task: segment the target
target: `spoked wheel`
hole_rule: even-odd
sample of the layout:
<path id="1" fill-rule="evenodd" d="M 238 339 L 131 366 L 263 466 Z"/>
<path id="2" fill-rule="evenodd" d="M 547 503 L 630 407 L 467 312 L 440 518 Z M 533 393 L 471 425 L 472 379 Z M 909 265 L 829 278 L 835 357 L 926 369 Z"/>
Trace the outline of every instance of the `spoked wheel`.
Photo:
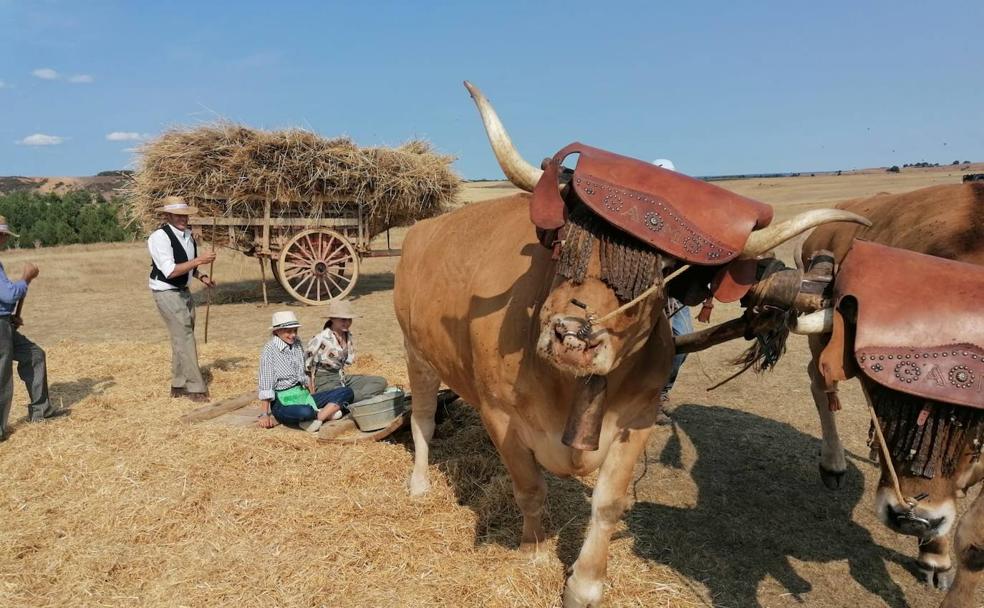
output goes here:
<path id="1" fill-rule="evenodd" d="M 345 237 L 335 231 L 324 229 L 314 229 L 301 232 L 289 240 L 281 251 L 275 271 L 279 282 L 290 295 L 300 302 L 313 305 L 344 297 L 353 289 L 359 273 L 359 260 L 354 247 Z"/>

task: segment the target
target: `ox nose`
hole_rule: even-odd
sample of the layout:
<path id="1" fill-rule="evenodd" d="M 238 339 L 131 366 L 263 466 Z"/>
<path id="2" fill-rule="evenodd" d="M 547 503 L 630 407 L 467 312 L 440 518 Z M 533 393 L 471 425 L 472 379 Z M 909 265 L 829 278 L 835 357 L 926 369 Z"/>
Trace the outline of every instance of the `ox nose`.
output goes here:
<path id="1" fill-rule="evenodd" d="M 886 504 L 886 516 L 885 521 L 890 528 L 899 533 L 906 535 L 921 537 L 933 536 L 933 532 L 941 528 L 946 518 L 944 517 L 931 518 L 917 509 L 899 511 Z"/>
<path id="2" fill-rule="evenodd" d="M 594 347 L 598 342 L 592 335 L 592 329 L 589 323 L 584 319 L 576 317 L 559 317 L 554 319 L 553 328 L 555 339 L 564 347 L 571 350 L 584 351 Z"/>

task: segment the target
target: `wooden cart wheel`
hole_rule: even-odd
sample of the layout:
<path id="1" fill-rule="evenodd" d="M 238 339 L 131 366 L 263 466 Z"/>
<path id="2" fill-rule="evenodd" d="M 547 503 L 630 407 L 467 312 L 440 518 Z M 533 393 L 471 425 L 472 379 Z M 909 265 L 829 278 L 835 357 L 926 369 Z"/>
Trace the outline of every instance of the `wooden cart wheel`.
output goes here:
<path id="1" fill-rule="evenodd" d="M 359 275 L 359 260 L 355 248 L 343 235 L 329 229 L 311 229 L 299 233 L 288 241 L 281 251 L 275 271 L 279 282 L 290 295 L 300 302 L 313 305 L 344 297 L 352 290 Z"/>

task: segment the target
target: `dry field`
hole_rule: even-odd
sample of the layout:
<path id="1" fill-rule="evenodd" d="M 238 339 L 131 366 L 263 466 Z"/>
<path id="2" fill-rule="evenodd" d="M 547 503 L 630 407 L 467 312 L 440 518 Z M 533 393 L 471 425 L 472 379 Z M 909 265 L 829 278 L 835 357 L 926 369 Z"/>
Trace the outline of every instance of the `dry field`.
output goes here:
<path id="1" fill-rule="evenodd" d="M 42 273 L 27 297 L 24 332 L 48 350 L 52 397 L 72 414 L 40 425 L 24 424 L 24 387 L 18 386 L 12 411 L 13 435 L 0 446 L 0 606 L 557 606 L 565 567 L 571 564 L 583 538 L 593 480 L 549 480 L 549 540 L 538 560 L 515 552 L 520 520 L 503 470 L 470 409 L 452 408 L 437 431 L 430 496 L 411 502 L 404 492 L 413 454 L 407 435 L 379 444 L 346 446 L 320 444 L 303 432 L 182 425 L 178 417 L 195 406 L 167 398 L 169 353 L 164 329 L 145 285 L 149 261 L 143 244 L 3 252 L 1 259 L 14 276 L 26 260 L 38 262 Z M 794 339 L 778 370 L 761 376 L 745 375 L 710 394 L 704 389 L 731 372 L 726 362 L 745 345 L 734 343 L 690 357 L 673 394 L 674 428 L 657 428 L 633 489 L 635 502 L 612 542 L 607 605 L 657 607 L 936 606 L 941 596 L 919 585 L 914 572 L 915 541 L 888 533 L 871 514 L 877 471 L 866 459 L 867 418 L 856 382 L 845 387 L 840 429 L 851 456 L 843 489 L 833 493 L 822 488 L 816 470 L 819 429 L 804 370 L 807 358 L 806 342 Z M 220 287 L 212 305 L 208 346 L 200 341 L 205 307 L 199 308 L 199 353 L 217 399 L 253 389 L 256 362 L 272 312 L 285 305 L 298 312 L 305 336 L 321 325 L 320 310 L 292 305 L 271 282 L 272 306 L 262 306 L 256 261 L 224 249 L 214 269 Z M 720 184 L 776 205 L 779 216 L 845 198 L 960 180 L 960 172 L 945 169 L 753 180 Z M 367 260 L 354 296 L 362 318 L 356 321 L 363 369 L 405 383 L 401 337 L 390 305 L 395 258 Z M 470 185 L 467 202 L 511 192 L 501 183 Z M 734 310 L 715 309 L 716 323 Z"/>

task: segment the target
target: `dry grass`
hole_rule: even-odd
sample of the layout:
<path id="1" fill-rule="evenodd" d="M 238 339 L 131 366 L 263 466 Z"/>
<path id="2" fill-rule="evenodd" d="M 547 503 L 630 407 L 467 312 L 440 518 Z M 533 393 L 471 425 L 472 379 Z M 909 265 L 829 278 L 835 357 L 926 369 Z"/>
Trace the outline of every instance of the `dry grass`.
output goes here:
<path id="1" fill-rule="evenodd" d="M 453 409 L 438 433 L 449 440 L 439 444 L 432 473 L 435 490 L 423 500 L 409 501 L 404 490 L 412 455 L 401 442 L 345 446 L 319 444 L 305 433 L 280 428 L 270 431 L 201 425 L 187 427 L 177 420 L 195 404 L 167 399 L 166 346 L 139 344 L 139 358 L 133 343 L 86 344 L 63 342 L 49 349 L 54 398 L 71 406 L 71 416 L 41 425 L 18 424 L 2 449 L 3 475 L 0 509 L 6 522 L 0 531 L 0 606 L 137 606 L 162 605 L 313 606 L 545 606 L 555 604 L 563 581 L 563 566 L 556 557 L 556 541 L 549 542 L 538 562 L 514 551 L 517 517 L 507 477 L 471 410 Z M 616 543 L 613 567 L 620 605 L 690 606 L 660 570 L 629 559 L 628 542 Z M 217 396 L 251 390 L 255 382 L 252 359 L 236 364 L 214 364 L 244 354 L 237 345 L 210 344 L 202 350 Z M 580 483 L 554 482 L 553 527 L 583 516 L 587 504 Z M 394 372 L 368 359 L 362 369 L 376 373 Z"/>
<path id="2" fill-rule="evenodd" d="M 415 140 L 396 148 L 360 148 L 347 138 L 326 139 L 304 130 L 263 131 L 225 122 L 208 126 L 172 129 L 140 147 L 138 168 L 126 190 L 132 202 L 134 218 L 149 232 L 160 222 L 155 211 L 164 196 L 180 195 L 199 207 L 205 216 L 263 217 L 263 206 L 256 201 L 269 200 L 275 203 L 274 215 L 315 219 L 340 214 L 345 203 L 358 202 L 367 208 L 370 235 L 440 213 L 458 192 L 460 179 L 450 168 L 453 157 L 436 154 L 427 142 Z"/>
<path id="3" fill-rule="evenodd" d="M 413 458 L 405 434 L 390 443 L 331 446 L 292 429 L 231 429 L 206 424 L 185 426 L 178 419 L 196 405 L 166 398 L 169 355 L 164 328 L 146 288 L 149 261 L 144 244 L 5 251 L 0 256 L 11 275 L 28 259 L 42 267 L 27 299 L 25 333 L 48 350 L 53 399 L 73 408 L 71 416 L 40 425 L 23 424 L 25 395 L 17 381 L 12 417 L 15 432 L 0 448 L 0 606 L 557 606 L 566 566 L 573 562 L 583 538 L 593 480 L 548 479 L 548 540 L 536 560 L 516 552 L 520 522 L 505 472 L 471 409 L 452 409 L 438 429 L 431 466 L 432 494 L 411 502 L 404 487 Z M 757 377 L 747 374 L 709 395 L 703 389 L 730 372 L 727 363 L 746 345 L 736 342 L 690 358 L 675 389 L 677 428 L 657 428 L 638 476 L 636 502 L 616 531 L 609 561 L 608 605 L 669 607 L 936 606 L 941 596 L 920 586 L 910 570 L 916 542 L 888 532 L 873 516 L 871 492 L 878 472 L 853 454 L 866 455 L 867 417 L 855 382 L 844 387 L 845 408 L 839 415 L 842 438 L 851 455 L 844 489 L 827 493 L 816 480 L 817 422 L 804 371 L 806 342 L 790 340 L 790 350 L 776 372 Z M 221 252 L 215 271 L 221 286 L 211 313 L 210 344 L 198 344 L 217 399 L 253 389 L 256 363 L 272 312 L 286 305 L 260 306 L 256 263 L 234 253 Z M 406 383 L 400 334 L 392 310 L 392 258 L 369 259 L 354 293 L 362 370 Z M 839 186 L 843 198 L 890 189 L 892 177 L 845 177 Z M 794 178 L 766 193 L 791 200 L 778 209 L 780 215 L 812 202 L 789 189 L 811 190 L 809 178 Z M 308 336 L 321 326 L 320 309 L 294 306 Z M 729 307 L 715 309 L 715 322 L 728 317 Z M 273 289 L 273 302 L 287 301 L 285 294 Z"/>

